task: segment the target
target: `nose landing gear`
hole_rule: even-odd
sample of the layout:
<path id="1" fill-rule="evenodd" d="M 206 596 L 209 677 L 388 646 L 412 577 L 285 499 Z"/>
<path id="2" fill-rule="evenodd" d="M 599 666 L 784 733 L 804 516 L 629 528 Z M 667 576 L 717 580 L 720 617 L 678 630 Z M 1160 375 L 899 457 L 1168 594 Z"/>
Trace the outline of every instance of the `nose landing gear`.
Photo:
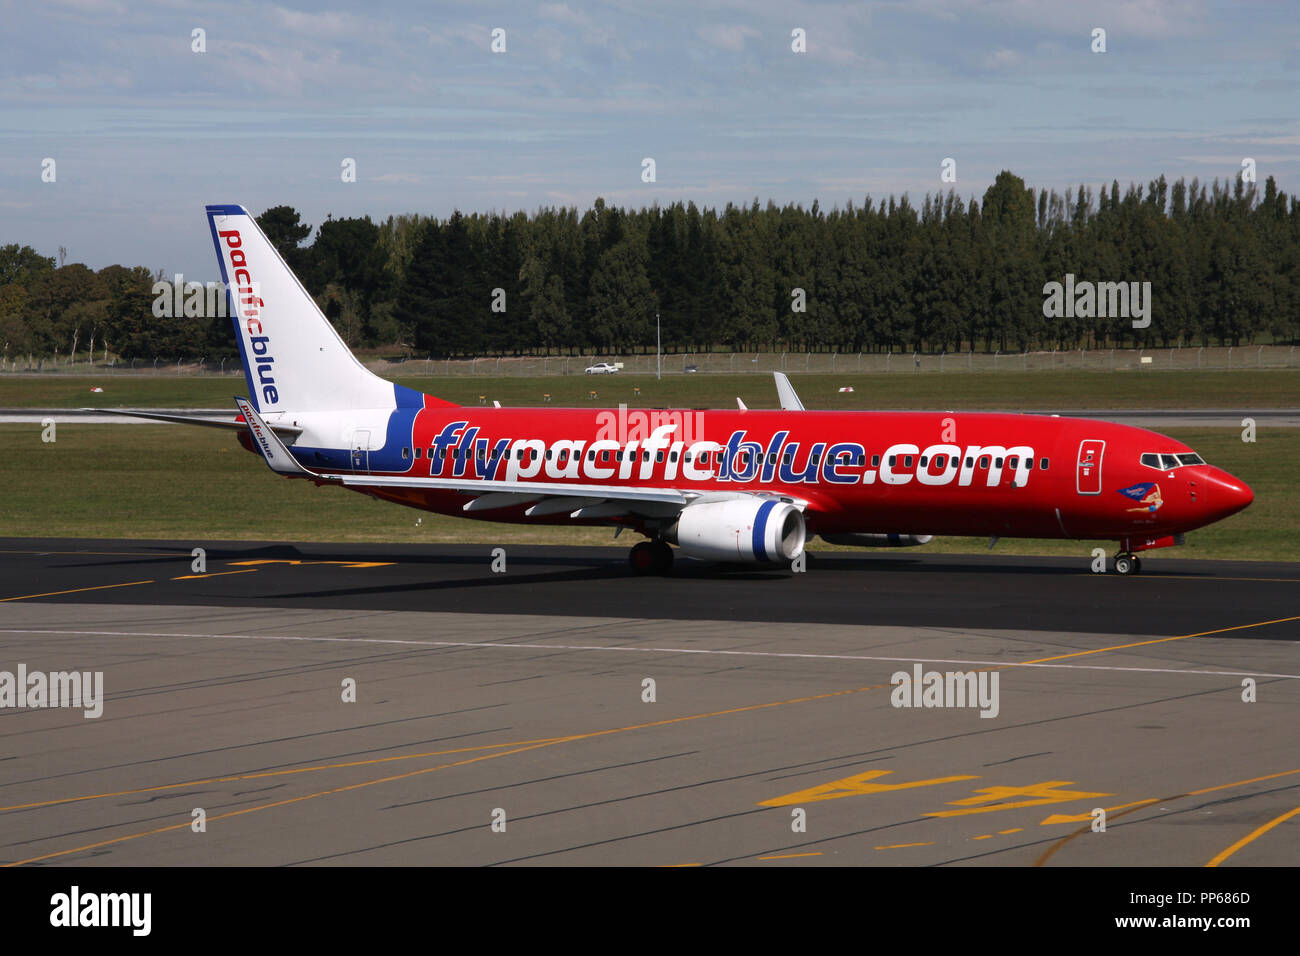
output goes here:
<path id="1" fill-rule="evenodd" d="M 1116 556 L 1114 563 L 1114 569 L 1116 573 L 1125 576 L 1140 573 L 1141 569 L 1141 559 L 1130 553 L 1121 553 Z"/>

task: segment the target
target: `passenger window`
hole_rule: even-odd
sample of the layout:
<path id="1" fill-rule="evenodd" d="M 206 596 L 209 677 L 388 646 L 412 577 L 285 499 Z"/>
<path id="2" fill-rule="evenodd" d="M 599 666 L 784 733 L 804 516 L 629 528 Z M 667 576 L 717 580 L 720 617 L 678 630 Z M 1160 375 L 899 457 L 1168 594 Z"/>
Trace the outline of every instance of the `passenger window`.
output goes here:
<path id="1" fill-rule="evenodd" d="M 999 469 L 1003 467 L 1004 460 L 1000 457 L 995 459 L 995 467 Z"/>
<path id="2" fill-rule="evenodd" d="M 664 460 L 664 451 L 660 450 L 656 452 L 656 462 L 662 463 Z"/>
<path id="3" fill-rule="evenodd" d="M 1017 468 L 1019 459 L 1018 456 L 1012 456 L 1007 459 L 1008 468 L 1015 469 Z"/>
<path id="4" fill-rule="evenodd" d="M 880 457 L 878 454 L 872 456 L 872 467 L 879 467 L 880 461 Z"/>
<path id="5" fill-rule="evenodd" d="M 897 455 L 890 455 L 888 461 L 890 469 L 896 467 L 897 463 Z"/>
<path id="6" fill-rule="evenodd" d="M 1033 470 L 1034 466 L 1034 460 L 1031 456 L 1025 459 L 1024 466 L 1026 470 Z"/>
<path id="7" fill-rule="evenodd" d="M 428 448 L 426 457 L 429 459 L 433 459 L 435 456 L 435 449 L 432 447 Z"/>
<path id="8" fill-rule="evenodd" d="M 642 455 L 642 461 L 647 462 L 650 460 L 650 454 L 648 450 L 643 450 Z"/>
<path id="9" fill-rule="evenodd" d="M 974 460 L 973 456 L 967 456 L 965 460 L 965 467 L 969 469 L 974 466 Z"/>
<path id="10" fill-rule="evenodd" d="M 865 455 L 859 453 L 856 457 L 856 464 L 861 467 L 865 461 Z"/>
<path id="11" fill-rule="evenodd" d="M 793 455 L 789 452 L 785 452 L 782 457 L 783 457 L 783 463 L 787 466 L 792 465 Z"/>
<path id="12" fill-rule="evenodd" d="M 401 452 L 401 456 L 403 460 L 409 459 L 411 454 L 410 449 L 411 448 L 403 447 Z"/>
<path id="13" fill-rule="evenodd" d="M 989 466 L 990 456 L 981 456 L 979 460 L 979 467 L 982 469 L 987 469 Z"/>
<path id="14" fill-rule="evenodd" d="M 909 455 L 904 456 L 904 467 L 908 468 L 912 467 L 913 461 L 913 456 Z"/>
<path id="15" fill-rule="evenodd" d="M 941 469 L 945 468 L 947 460 L 947 455 L 939 455 L 935 456 L 934 463 L 935 466 Z M 922 462 L 924 465 L 924 458 Z"/>
<path id="16" fill-rule="evenodd" d="M 919 459 L 919 466 L 924 468 L 928 465 L 927 456 L 922 455 Z"/>
<path id="17" fill-rule="evenodd" d="M 1050 459 L 1046 457 L 1042 457 L 1040 460 L 1040 470 L 1048 470 L 1050 462 Z"/>
<path id="18" fill-rule="evenodd" d="M 678 462 L 678 452 L 673 450 L 670 454 L 670 462 Z"/>
<path id="19" fill-rule="evenodd" d="M 599 459 L 603 462 L 608 462 L 610 453 L 608 450 L 602 450 L 600 454 L 601 458 Z"/>
<path id="20" fill-rule="evenodd" d="M 811 457 L 811 465 L 816 466 L 819 464 L 820 458 L 819 454 L 814 453 Z"/>
<path id="21" fill-rule="evenodd" d="M 414 448 L 415 458 L 420 460 L 422 456 L 422 448 L 418 447 Z"/>

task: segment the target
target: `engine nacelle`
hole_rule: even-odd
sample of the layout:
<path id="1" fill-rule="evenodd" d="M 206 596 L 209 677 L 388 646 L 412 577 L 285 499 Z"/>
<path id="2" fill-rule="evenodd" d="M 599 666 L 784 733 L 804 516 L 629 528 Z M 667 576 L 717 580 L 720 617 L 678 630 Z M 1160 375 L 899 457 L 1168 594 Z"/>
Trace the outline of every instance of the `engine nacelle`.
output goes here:
<path id="1" fill-rule="evenodd" d="M 861 533 L 844 533 L 840 534 L 821 534 L 822 539 L 832 544 L 859 547 L 908 547 L 924 545 L 933 540 L 931 535 Z"/>
<path id="2" fill-rule="evenodd" d="M 746 496 L 732 499 L 696 502 L 685 507 L 667 536 L 686 555 L 707 560 L 754 563 L 792 561 L 802 553 L 806 537 L 806 527 L 802 512 L 791 504 L 783 501 Z"/>

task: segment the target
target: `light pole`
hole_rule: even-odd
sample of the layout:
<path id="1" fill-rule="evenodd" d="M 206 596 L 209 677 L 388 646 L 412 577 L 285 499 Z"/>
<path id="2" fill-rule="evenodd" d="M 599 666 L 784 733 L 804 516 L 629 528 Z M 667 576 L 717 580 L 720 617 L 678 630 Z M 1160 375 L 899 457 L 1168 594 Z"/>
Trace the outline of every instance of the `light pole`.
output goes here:
<path id="1" fill-rule="evenodd" d="M 661 380 L 662 376 L 661 365 L 661 346 L 660 323 L 659 313 L 657 311 L 656 316 L 656 335 L 657 357 L 657 380 Z"/>

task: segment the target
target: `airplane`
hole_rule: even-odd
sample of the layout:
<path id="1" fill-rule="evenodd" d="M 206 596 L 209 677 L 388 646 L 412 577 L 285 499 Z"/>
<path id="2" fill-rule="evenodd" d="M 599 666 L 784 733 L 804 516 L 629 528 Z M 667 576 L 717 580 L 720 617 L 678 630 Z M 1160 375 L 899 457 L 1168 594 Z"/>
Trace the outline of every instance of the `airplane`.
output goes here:
<path id="1" fill-rule="evenodd" d="M 343 488 L 426 511 L 497 522 L 609 526 L 643 535 L 627 557 L 637 574 L 668 573 L 676 550 L 690 558 L 779 568 L 799 563 L 810 535 L 851 546 L 918 546 L 939 535 L 1017 537 L 1118 541 L 1113 571 L 1125 576 L 1141 570 L 1140 552 L 1183 543 L 1185 534 L 1239 512 L 1254 500 L 1245 482 L 1206 462 L 1183 442 L 1134 426 L 1050 415 L 952 412 L 807 411 L 786 376 L 775 372 L 780 410 L 701 410 L 466 407 L 386 381 L 358 361 L 243 206 L 206 206 L 248 388 L 233 420 L 215 421 L 140 411 L 142 417 L 229 428 L 277 474 Z"/>

